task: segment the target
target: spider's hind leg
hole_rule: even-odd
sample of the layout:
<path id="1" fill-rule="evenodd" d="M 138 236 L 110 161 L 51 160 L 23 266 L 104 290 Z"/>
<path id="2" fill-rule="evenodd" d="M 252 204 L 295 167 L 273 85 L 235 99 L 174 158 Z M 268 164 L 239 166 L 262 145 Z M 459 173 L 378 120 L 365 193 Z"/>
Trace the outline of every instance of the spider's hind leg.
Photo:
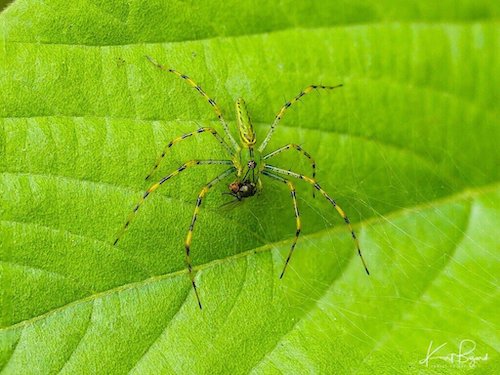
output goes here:
<path id="1" fill-rule="evenodd" d="M 324 198 L 330 202 L 340 216 L 341 216 L 348 227 L 351 233 L 352 238 L 355 243 L 357 250 L 359 256 L 366 272 L 369 276 L 369 271 L 366 263 L 362 255 L 360 247 L 359 242 L 353 229 L 349 219 L 341 207 L 337 204 L 335 200 L 328 195 L 326 191 L 322 189 L 320 185 L 313 179 L 307 176 L 302 175 L 297 173 L 273 166 L 269 165 L 265 165 L 265 170 L 269 171 L 283 175 L 290 176 L 307 182 L 310 184 L 324 196 Z"/>
<path id="2" fill-rule="evenodd" d="M 133 209 L 128 216 L 127 220 L 122 228 L 117 234 L 115 239 L 113 245 L 117 244 L 128 228 L 135 217 L 139 209 L 145 200 L 163 184 L 183 171 L 195 166 L 202 165 L 211 165 L 215 164 L 224 165 L 233 165 L 232 161 L 228 160 L 192 160 L 183 164 L 173 172 L 166 176 L 156 183 L 150 186 L 140 199 L 136 204 Z"/>
<path id="3" fill-rule="evenodd" d="M 200 309 L 202 309 L 202 305 L 198 293 L 196 283 L 195 283 L 190 254 L 191 245 L 194 228 L 200 209 L 200 207 L 205 196 L 212 187 L 216 184 L 235 171 L 234 167 L 230 168 L 218 176 L 203 187 L 198 196 L 195 209 L 193 215 L 185 241 L 186 261 L 187 266 L 192 285 L 197 299 L 198 304 Z"/>
<path id="4" fill-rule="evenodd" d="M 287 184 L 289 188 L 293 203 L 295 216 L 296 220 L 296 233 L 287 257 L 281 274 L 280 279 L 284 276 L 285 271 L 292 255 L 299 237 L 301 230 L 301 221 L 296 198 L 296 194 L 294 185 L 288 180 L 274 174 L 268 171 L 263 171 L 262 173 L 267 176 L 271 178 Z"/>

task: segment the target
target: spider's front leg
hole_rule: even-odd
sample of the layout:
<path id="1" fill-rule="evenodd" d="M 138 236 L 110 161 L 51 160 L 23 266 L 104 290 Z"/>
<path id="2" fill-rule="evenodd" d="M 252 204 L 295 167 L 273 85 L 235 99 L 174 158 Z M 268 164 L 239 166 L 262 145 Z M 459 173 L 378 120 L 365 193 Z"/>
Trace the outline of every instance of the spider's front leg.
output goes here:
<path id="1" fill-rule="evenodd" d="M 264 150 L 272 136 L 276 127 L 283 117 L 287 109 L 291 107 L 294 103 L 298 102 L 302 97 L 310 93 L 315 90 L 321 89 L 328 90 L 332 90 L 343 86 L 343 83 L 335 86 L 313 85 L 308 86 L 295 97 L 291 100 L 285 103 L 276 116 L 273 122 L 269 131 L 264 140 L 257 151 L 261 152 Z"/>
<path id="2" fill-rule="evenodd" d="M 315 180 L 307 176 L 302 175 L 297 173 L 273 166 L 267 164 L 264 166 L 265 170 L 276 173 L 282 175 L 290 176 L 307 182 L 313 186 L 317 190 L 331 203 L 338 213 L 344 220 L 350 231 L 358 252 L 358 254 L 362 262 L 366 272 L 369 276 L 369 271 L 365 261 L 362 255 L 358 240 L 353 229 L 349 219 L 341 207 L 337 204 L 335 200 L 328 195 Z"/>
<path id="3" fill-rule="evenodd" d="M 207 95 L 203 89 L 195 82 L 191 78 L 186 75 L 179 72 L 173 69 L 168 68 L 160 64 L 151 57 L 149 56 L 145 56 L 149 61 L 158 68 L 171 73 L 186 81 L 189 85 L 198 91 L 202 97 L 206 99 L 209 104 L 214 110 L 218 118 L 221 123 L 225 133 L 233 147 L 235 151 L 239 151 L 239 145 L 232 136 L 229 130 L 228 126 L 223 117 L 221 110 L 215 101 Z"/>

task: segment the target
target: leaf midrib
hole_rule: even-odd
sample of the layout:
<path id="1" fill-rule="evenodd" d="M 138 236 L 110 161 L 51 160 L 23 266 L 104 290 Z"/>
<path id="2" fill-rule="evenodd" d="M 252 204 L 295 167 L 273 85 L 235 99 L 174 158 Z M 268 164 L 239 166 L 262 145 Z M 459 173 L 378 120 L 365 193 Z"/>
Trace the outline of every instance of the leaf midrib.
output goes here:
<path id="1" fill-rule="evenodd" d="M 391 220 L 417 211 L 451 202 L 474 198 L 481 195 L 494 191 L 500 188 L 500 182 L 499 182 L 478 187 L 465 189 L 459 193 L 450 195 L 439 199 L 421 204 L 392 211 L 382 217 L 374 217 L 361 221 L 354 225 L 355 227 L 366 226 Z M 188 270 L 184 269 L 166 274 L 154 276 L 143 280 L 126 284 L 91 295 L 56 308 L 39 315 L 12 325 L 0 328 L 0 332 L 7 331 L 23 327 L 68 308 L 126 290 L 132 289 L 175 277 L 186 274 Z M 222 263 L 227 262 L 259 253 L 269 251 L 276 247 L 287 244 L 291 241 L 291 237 L 287 239 L 267 244 L 258 248 L 248 250 L 244 252 L 213 260 L 209 262 L 193 267 L 194 271 L 200 271 L 211 268 Z M 346 230 L 342 227 L 333 227 L 325 229 L 303 236 L 302 240 L 311 239 L 328 234 L 328 235 Z M 351 257 L 355 255 L 353 250 Z"/>

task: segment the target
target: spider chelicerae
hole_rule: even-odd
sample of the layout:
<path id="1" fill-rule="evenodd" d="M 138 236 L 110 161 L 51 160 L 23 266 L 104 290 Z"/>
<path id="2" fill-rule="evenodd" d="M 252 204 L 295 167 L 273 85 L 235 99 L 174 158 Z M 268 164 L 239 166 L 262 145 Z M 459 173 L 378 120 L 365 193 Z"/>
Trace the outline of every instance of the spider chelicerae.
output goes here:
<path id="1" fill-rule="evenodd" d="M 193 232 L 202 201 L 211 188 L 229 176 L 233 175 L 235 179 L 228 186 L 230 195 L 239 201 L 253 196 L 262 189 L 261 175 L 285 183 L 290 190 L 296 221 L 296 231 L 280 277 L 282 278 L 292 255 L 301 231 L 301 223 L 294 184 L 288 179 L 290 177 L 304 181 L 312 185 L 314 191 L 319 191 L 322 195 L 336 210 L 346 223 L 350 231 L 359 255 L 367 274 L 370 274 L 363 258 L 357 238 L 346 214 L 318 183 L 315 178 L 316 164 L 310 154 L 297 144 L 287 144 L 267 154 L 263 153 L 278 124 L 285 114 L 286 110 L 308 93 L 318 89 L 331 90 L 343 86 L 340 84 L 335 86 L 311 85 L 307 87 L 291 100 L 285 103 L 276 116 L 264 140 L 258 148 L 256 146 L 256 136 L 243 98 L 236 100 L 237 123 L 239 132 L 240 144 L 233 138 L 218 106 L 191 78 L 173 69 L 166 68 L 147 55 L 149 61 L 158 68 L 174 74 L 184 80 L 201 94 L 213 108 L 222 126 L 229 143 L 212 127 L 203 127 L 174 139 L 169 142 L 152 169 L 145 179 L 149 180 L 170 148 L 174 145 L 192 136 L 208 133 L 215 137 L 226 150 L 229 158 L 225 160 L 191 160 L 186 162 L 174 171 L 155 183 L 146 191 L 129 216 L 123 228 L 114 241 L 115 246 L 129 225 L 131 221 L 146 198 L 163 184 L 180 173 L 192 167 L 203 165 L 229 165 L 228 169 L 206 184 L 199 193 L 192 218 L 185 241 L 185 252 L 188 271 L 200 310 L 202 306 L 198 293 L 191 262 L 190 253 Z M 312 167 L 312 177 L 307 176 L 268 164 L 267 160 L 287 150 L 294 150 L 308 159 Z"/>

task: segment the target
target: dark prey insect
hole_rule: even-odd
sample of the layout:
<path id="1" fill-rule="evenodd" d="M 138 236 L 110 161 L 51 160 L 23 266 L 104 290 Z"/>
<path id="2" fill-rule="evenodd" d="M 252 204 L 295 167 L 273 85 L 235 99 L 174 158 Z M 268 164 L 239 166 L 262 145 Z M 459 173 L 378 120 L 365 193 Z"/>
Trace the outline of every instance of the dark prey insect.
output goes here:
<path id="1" fill-rule="evenodd" d="M 190 253 L 193 232 L 202 201 L 210 189 L 227 177 L 233 175 L 235 180 L 229 184 L 229 192 L 237 201 L 254 196 L 262 188 L 261 175 L 285 183 L 290 190 L 296 221 L 296 231 L 280 277 L 282 278 L 295 248 L 301 229 L 301 223 L 294 184 L 289 180 L 290 177 L 304 181 L 312 185 L 313 191 L 317 190 L 336 210 L 346 223 L 350 231 L 359 255 L 367 274 L 370 274 L 361 253 L 358 240 L 345 213 L 318 183 L 315 178 L 315 163 L 310 154 L 297 144 L 287 144 L 270 153 L 262 154 L 272 136 L 275 129 L 289 107 L 314 90 L 320 89 L 331 90 L 342 86 L 342 84 L 334 86 L 312 85 L 307 87 L 290 101 L 285 103 L 276 116 L 264 140 L 258 148 L 255 147 L 256 137 L 244 100 L 240 98 L 236 102 L 237 121 L 240 140 L 239 145 L 231 134 L 218 105 L 191 78 L 172 69 L 167 68 L 159 64 L 152 57 L 147 56 L 150 62 L 160 69 L 174 74 L 184 80 L 201 94 L 213 108 L 222 126 L 229 143 L 212 127 L 202 127 L 193 132 L 185 134 L 169 142 L 152 169 L 145 179 L 148 180 L 156 170 L 170 148 L 181 141 L 190 137 L 205 133 L 209 133 L 217 139 L 227 152 L 228 160 L 191 160 L 186 162 L 174 171 L 155 183 L 146 191 L 129 216 L 124 226 L 114 242 L 114 246 L 129 226 L 131 221 L 146 198 L 163 184 L 180 173 L 190 168 L 201 165 L 229 165 L 228 169 L 206 184 L 199 193 L 193 215 L 185 241 L 185 249 L 186 261 L 193 288 L 200 308 L 202 307 L 198 293 L 191 262 Z M 267 164 L 267 160 L 287 150 L 294 150 L 309 160 L 312 166 L 312 177 L 307 176 Z"/>

